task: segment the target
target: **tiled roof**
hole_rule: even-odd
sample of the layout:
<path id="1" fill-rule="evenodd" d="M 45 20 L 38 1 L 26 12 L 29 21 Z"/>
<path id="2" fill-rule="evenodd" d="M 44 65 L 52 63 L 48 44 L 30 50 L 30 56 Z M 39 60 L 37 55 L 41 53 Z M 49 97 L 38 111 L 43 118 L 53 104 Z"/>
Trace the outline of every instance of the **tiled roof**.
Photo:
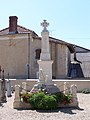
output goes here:
<path id="1" fill-rule="evenodd" d="M 83 52 L 81 53 L 86 52 L 90 52 L 90 50 L 76 45 L 74 44 L 69 43 L 62 40 L 51 37 L 48 38 L 50 38 L 50 42 L 53 42 L 61 44 L 67 45 L 67 46 L 70 50 L 72 54 L 75 50 L 78 54 L 78 52 Z M 41 39 L 41 37 L 40 37 L 32 30 L 31 30 L 19 25 L 17 25 L 17 29 L 18 33 L 31 33 L 33 36 L 34 37 L 37 39 Z M 1 30 L 0 31 L 0 35 L 4 35 L 9 33 L 9 27 L 6 28 Z"/>
<path id="2" fill-rule="evenodd" d="M 81 66 L 83 73 L 85 77 L 90 77 L 90 52 L 86 53 L 77 53 L 77 59 L 81 61 L 82 62 Z"/>
<path id="3" fill-rule="evenodd" d="M 73 44 L 74 50 L 75 48 L 76 53 L 85 53 L 90 52 L 90 49 L 89 49 L 79 46 Z"/>
<path id="4" fill-rule="evenodd" d="M 82 53 L 76 53 L 77 60 L 81 61 L 81 63 L 79 63 L 75 61 L 74 60 L 73 56 L 71 56 L 71 62 L 72 60 L 70 68 L 68 69 L 70 69 L 69 76 L 69 77 L 78 78 L 90 78 L 90 52 L 86 52 L 88 53 L 84 52 Z"/>
<path id="5" fill-rule="evenodd" d="M 18 25 L 17 28 L 18 33 L 33 33 L 37 36 L 38 36 L 35 32 L 22 26 Z M 8 34 L 9 32 L 9 27 L 1 30 L 0 31 L 0 35 Z"/>

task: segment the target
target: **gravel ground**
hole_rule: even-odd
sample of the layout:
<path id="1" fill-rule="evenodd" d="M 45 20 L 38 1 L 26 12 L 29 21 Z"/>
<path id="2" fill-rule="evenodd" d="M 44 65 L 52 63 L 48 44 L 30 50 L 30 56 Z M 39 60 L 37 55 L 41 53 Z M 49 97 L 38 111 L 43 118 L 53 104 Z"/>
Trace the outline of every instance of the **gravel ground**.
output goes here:
<path id="1" fill-rule="evenodd" d="M 10 98 L 7 98 L 7 102 L 5 103 L 1 106 L 0 107 L 0 120 L 90 120 L 90 94 L 85 94 L 79 93 L 77 94 L 79 103 L 79 109 L 71 108 L 62 108 L 55 111 L 46 111 L 48 112 L 43 111 L 29 110 L 19 110 L 13 109 L 13 105 L 14 95 Z"/>

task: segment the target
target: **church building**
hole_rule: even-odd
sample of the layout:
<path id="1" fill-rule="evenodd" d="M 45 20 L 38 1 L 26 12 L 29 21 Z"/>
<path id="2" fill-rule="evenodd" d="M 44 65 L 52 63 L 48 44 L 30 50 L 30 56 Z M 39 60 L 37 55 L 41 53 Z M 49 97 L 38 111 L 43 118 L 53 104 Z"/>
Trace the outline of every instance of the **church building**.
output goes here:
<path id="1" fill-rule="evenodd" d="M 9 74 L 9 78 L 14 79 L 27 79 L 38 78 L 39 70 L 39 66 L 37 61 L 40 59 L 41 47 L 41 42 L 42 38 L 40 36 L 39 37 L 35 31 L 28 29 L 22 26 L 18 25 L 18 17 L 16 16 L 10 16 L 9 19 L 9 27 L 6 28 L 2 30 L 0 30 L 0 65 L 4 70 L 5 78 L 8 78 L 8 74 Z M 62 40 L 52 37 L 49 36 L 49 40 L 50 50 L 51 60 L 53 60 L 52 69 L 52 77 L 53 79 L 68 78 L 89 78 L 90 76 L 90 50 L 70 43 L 68 43 Z"/>

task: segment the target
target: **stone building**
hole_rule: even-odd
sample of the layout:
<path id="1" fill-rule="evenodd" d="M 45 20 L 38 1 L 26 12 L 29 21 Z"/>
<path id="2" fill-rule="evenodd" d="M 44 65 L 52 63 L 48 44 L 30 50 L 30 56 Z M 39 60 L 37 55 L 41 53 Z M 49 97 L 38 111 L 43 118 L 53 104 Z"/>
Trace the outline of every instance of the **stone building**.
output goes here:
<path id="1" fill-rule="evenodd" d="M 41 37 L 40 37 L 33 31 L 21 26 L 17 24 L 18 18 L 15 16 L 10 16 L 9 19 L 9 27 L 6 28 L 2 30 L 0 30 L 0 65 L 4 68 L 5 72 L 5 78 L 7 78 L 9 72 L 9 77 L 14 79 L 25 78 L 38 78 L 39 64 L 38 66 L 37 60 L 41 59 L 40 58 L 41 48 Z M 49 37 L 50 49 L 51 59 L 53 60 L 52 71 L 52 78 L 59 78 L 78 77 L 90 77 L 89 70 L 90 72 L 90 68 L 87 69 L 88 65 L 90 66 L 90 50 L 83 48 L 79 46 L 74 45 L 58 39 L 51 37 Z M 86 64 L 86 68 L 85 66 Z"/>

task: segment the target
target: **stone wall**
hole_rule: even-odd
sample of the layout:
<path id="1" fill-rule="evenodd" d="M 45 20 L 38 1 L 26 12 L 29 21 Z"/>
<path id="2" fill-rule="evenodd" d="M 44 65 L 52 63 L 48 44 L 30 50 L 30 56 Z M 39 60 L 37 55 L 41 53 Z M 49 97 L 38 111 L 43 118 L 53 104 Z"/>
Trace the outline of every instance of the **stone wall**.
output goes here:
<path id="1" fill-rule="evenodd" d="M 54 81 L 54 82 L 62 92 L 64 89 L 64 85 L 63 87 L 65 81 L 69 87 L 70 85 L 74 84 L 77 85 L 77 91 L 80 92 L 84 89 L 87 88 L 90 92 L 90 80 L 86 81 L 88 80 L 78 80 L 80 79 L 76 80 L 73 79 L 73 82 L 72 80 L 64 79 L 57 79 L 52 81 Z M 27 85 L 28 90 L 31 90 L 34 85 L 36 84 L 38 79 L 25 79 L 21 80 L 23 79 L 20 79 L 16 80 L 11 80 L 11 85 L 14 86 L 20 84 L 18 85 L 22 85 L 22 82 L 27 82 L 27 83 L 28 87 Z"/>
<path id="2" fill-rule="evenodd" d="M 66 59 L 67 55 L 67 49 L 66 45 L 57 44 L 57 58 L 56 56 L 57 62 L 56 64 L 57 68 L 56 66 L 57 70 L 57 71 L 56 75 L 57 73 L 56 77 L 59 78 L 63 78 L 67 77 L 67 70 L 68 72 L 67 67 L 67 61 L 69 60 Z"/>
<path id="3" fill-rule="evenodd" d="M 51 52 L 50 50 L 51 54 L 51 60 L 53 60 L 52 69 L 52 76 L 56 78 L 56 74 L 57 70 L 56 65 L 57 60 L 56 59 L 57 54 L 56 50 L 57 44 L 52 42 L 52 44 L 50 41 L 50 48 Z"/>
<path id="4" fill-rule="evenodd" d="M 35 53 L 36 49 L 41 49 L 41 40 L 37 39 L 32 39 L 31 41 L 30 52 L 31 50 L 30 55 L 30 78 L 37 78 L 37 73 L 39 70 L 39 66 L 37 62 L 38 59 L 36 59 L 36 51 Z"/>
<path id="5" fill-rule="evenodd" d="M 27 67 L 28 62 L 29 61 L 29 69 L 30 78 L 37 78 L 37 73 L 39 70 L 39 66 L 37 62 L 36 55 L 35 49 L 36 50 L 41 48 L 41 41 L 40 39 L 32 38 L 32 36 L 30 36 L 30 40 L 29 42 L 28 35 L 29 34 L 16 34 L 12 35 L 8 34 L 9 35 L 1 36 L 0 37 L 0 65 L 4 68 L 5 72 L 5 78 L 7 78 L 9 73 L 11 79 L 18 79 L 22 78 L 24 79 L 28 78 L 28 65 Z M 68 47 L 65 45 L 59 44 L 55 42 L 50 42 L 50 47 L 51 59 L 53 60 L 52 71 L 52 77 L 53 75 L 55 79 L 56 78 L 67 77 L 68 71 L 68 65 L 70 57 L 69 54 L 70 53 Z M 30 61 L 29 59 L 28 61 L 28 56 L 29 57 Z"/>
<path id="6" fill-rule="evenodd" d="M 19 85 L 15 85 L 15 95 L 13 104 L 13 108 L 16 109 L 32 109 L 32 106 L 30 104 L 26 103 L 25 102 L 21 100 L 21 94 L 25 93 L 27 90 L 26 91 L 27 85 L 28 84 L 24 82 L 23 85 L 23 87 Z M 77 86 L 75 85 L 71 85 L 69 86 L 70 88 L 70 92 L 72 95 L 72 102 L 68 104 L 61 104 L 59 101 L 58 106 L 59 107 L 73 107 L 78 108 L 79 106 L 78 105 L 77 92 Z M 69 93 L 64 93 L 66 95 Z M 66 84 L 65 85 L 66 87 Z"/>
<path id="7" fill-rule="evenodd" d="M 27 59 L 28 49 L 27 51 L 28 46 L 27 48 L 28 42 L 28 36 L 23 34 L 14 34 L 16 35 L 12 35 L 0 36 L 0 64 L 5 71 L 5 77 L 9 76 L 8 75 L 9 72 L 10 78 L 27 78 L 27 69 L 26 65 L 28 60 L 27 61 L 28 57 Z"/>

